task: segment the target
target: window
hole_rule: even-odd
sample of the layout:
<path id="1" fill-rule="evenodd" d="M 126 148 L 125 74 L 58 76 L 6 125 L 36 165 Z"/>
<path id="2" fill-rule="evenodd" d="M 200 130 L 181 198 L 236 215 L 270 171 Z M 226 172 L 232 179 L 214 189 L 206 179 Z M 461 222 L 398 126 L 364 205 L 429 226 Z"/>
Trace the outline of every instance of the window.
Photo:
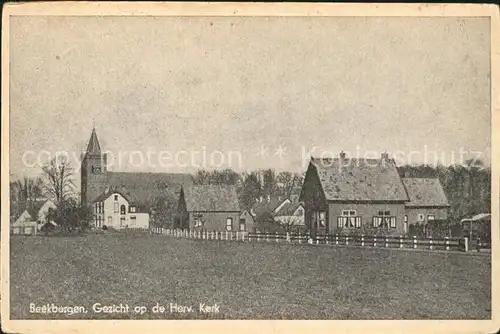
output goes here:
<path id="1" fill-rule="evenodd" d="M 136 211 L 136 210 L 135 206 L 130 206 L 129 209 L 130 207 L 130 212 L 135 213 Z"/>
<path id="2" fill-rule="evenodd" d="M 114 213 L 119 213 L 119 203 L 115 202 L 114 205 Z"/>
<path id="3" fill-rule="evenodd" d="M 110 216 L 109 215 L 107 221 L 108 225 L 112 225 L 112 217 Z"/>
<path id="4" fill-rule="evenodd" d="M 121 205 L 120 210 L 120 214 L 125 215 L 126 213 L 126 207 L 125 205 Z"/>
<path id="5" fill-rule="evenodd" d="M 94 206 L 94 213 L 98 213 L 98 203 L 95 203 Z"/>
<path id="6" fill-rule="evenodd" d="M 356 211 L 354 210 L 342 210 L 341 216 L 356 216 Z"/>
<path id="7" fill-rule="evenodd" d="M 241 231 L 245 231 L 245 219 L 240 219 L 239 226 L 239 230 Z"/>
<path id="8" fill-rule="evenodd" d="M 357 216 L 352 216 L 354 217 L 348 216 L 340 216 L 342 217 L 337 217 L 337 227 L 342 228 L 348 228 L 352 229 L 357 228 L 361 228 L 362 224 L 362 222 L 361 217 Z"/>
<path id="9" fill-rule="evenodd" d="M 381 216 L 390 216 L 391 214 L 391 212 L 389 211 L 378 211 L 378 215 Z"/>
<path id="10" fill-rule="evenodd" d="M 374 216 L 373 219 L 373 227 L 392 228 L 396 228 L 396 217 L 392 216 Z"/>
<path id="11" fill-rule="evenodd" d="M 120 226 L 125 226 L 126 221 L 125 218 L 126 217 L 121 217 L 120 220 Z"/>
<path id="12" fill-rule="evenodd" d="M 130 219 L 130 225 L 132 226 L 136 225 L 136 216 L 131 216 Z"/>
<path id="13" fill-rule="evenodd" d="M 118 195 L 114 195 L 114 200 L 117 201 L 118 201 Z"/>
<path id="14" fill-rule="evenodd" d="M 340 217 L 337 217 L 337 227 L 342 228 L 361 228 L 362 224 L 362 221 L 360 216 L 356 216 L 356 210 L 342 210 L 341 215 Z"/>
<path id="15" fill-rule="evenodd" d="M 320 212 L 319 215 L 319 227 L 325 227 L 325 222 L 326 216 L 325 212 Z"/>
<path id="16" fill-rule="evenodd" d="M 202 215 L 203 214 L 199 214 L 195 213 L 193 214 L 194 220 L 194 227 L 199 227 L 203 226 Z"/>
<path id="17" fill-rule="evenodd" d="M 435 216 L 433 215 L 428 215 L 427 218 L 428 221 L 432 221 L 435 220 Z"/>
<path id="18" fill-rule="evenodd" d="M 424 215 L 422 214 L 420 214 L 418 215 L 419 221 L 423 221 L 424 219 Z"/>
<path id="19" fill-rule="evenodd" d="M 226 230 L 228 231 L 232 231 L 232 229 L 233 219 L 231 218 L 227 218 L 226 221 Z"/>

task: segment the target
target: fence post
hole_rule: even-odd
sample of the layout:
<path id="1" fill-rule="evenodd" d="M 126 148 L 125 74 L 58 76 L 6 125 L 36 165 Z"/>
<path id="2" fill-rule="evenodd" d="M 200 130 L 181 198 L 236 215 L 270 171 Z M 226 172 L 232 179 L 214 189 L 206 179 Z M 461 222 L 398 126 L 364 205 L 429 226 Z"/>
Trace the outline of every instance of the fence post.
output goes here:
<path id="1" fill-rule="evenodd" d="M 346 236 L 345 239 L 345 245 L 348 245 L 348 236 Z"/>
<path id="2" fill-rule="evenodd" d="M 377 238 L 375 235 L 373 241 L 373 246 L 376 247 L 377 245 Z"/>
<path id="3" fill-rule="evenodd" d="M 433 241 L 431 235 L 429 238 L 429 245 L 431 251 L 433 248 Z"/>
<path id="4" fill-rule="evenodd" d="M 277 244 L 279 242 L 278 237 L 278 233 L 276 230 L 275 235 Z"/>
<path id="5" fill-rule="evenodd" d="M 416 236 L 413 236 L 414 249 L 418 248 L 417 247 L 417 241 Z"/>
<path id="6" fill-rule="evenodd" d="M 261 232 L 257 233 L 257 241 L 260 242 L 260 233 Z"/>
<path id="7" fill-rule="evenodd" d="M 469 243 L 468 237 L 464 237 L 464 241 L 465 245 L 464 243 L 465 248 L 465 252 L 468 252 L 469 245 L 468 241 Z"/>
<path id="8" fill-rule="evenodd" d="M 449 237 L 445 237 L 445 242 L 446 250 L 449 251 Z"/>
<path id="9" fill-rule="evenodd" d="M 337 246 L 339 242 L 338 238 L 338 234 L 336 234 L 335 237 L 335 243 Z"/>
<path id="10" fill-rule="evenodd" d="M 400 241 L 399 239 L 400 243 L 400 248 L 403 248 L 403 239 L 401 234 L 400 236 Z"/>
<path id="11" fill-rule="evenodd" d="M 239 239 L 239 231 L 236 231 L 236 241 L 240 240 Z"/>
<path id="12" fill-rule="evenodd" d="M 328 245 L 329 245 L 330 234 L 327 234 L 325 237 L 325 244 Z"/>
<path id="13" fill-rule="evenodd" d="M 316 244 L 319 245 L 319 243 L 320 237 L 319 239 L 318 235 L 316 235 Z"/>
<path id="14" fill-rule="evenodd" d="M 364 235 L 361 235 L 361 246 L 364 246 Z"/>
<path id="15" fill-rule="evenodd" d="M 287 243 L 290 243 L 291 239 L 290 241 L 290 234 L 291 233 L 287 232 L 286 237 Z"/>
<path id="16" fill-rule="evenodd" d="M 302 237 L 300 232 L 299 231 L 298 238 L 299 244 L 303 243 L 302 242 Z"/>
<path id="17" fill-rule="evenodd" d="M 385 240 L 385 248 L 388 248 L 388 238 L 386 235 Z"/>
<path id="18" fill-rule="evenodd" d="M 270 233 L 266 232 L 266 242 L 269 242 L 269 234 Z"/>

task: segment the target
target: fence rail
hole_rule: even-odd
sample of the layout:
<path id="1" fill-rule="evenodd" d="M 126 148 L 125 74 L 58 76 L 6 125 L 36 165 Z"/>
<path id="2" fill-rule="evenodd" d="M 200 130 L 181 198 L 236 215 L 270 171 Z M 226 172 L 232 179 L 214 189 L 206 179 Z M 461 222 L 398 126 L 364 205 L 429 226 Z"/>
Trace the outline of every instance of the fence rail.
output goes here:
<path id="1" fill-rule="evenodd" d="M 452 251 L 451 250 L 468 252 L 473 247 L 467 237 L 461 238 L 435 238 L 420 239 L 415 236 L 411 237 L 405 236 L 382 236 L 360 235 L 326 235 L 313 237 L 307 234 L 293 233 L 251 233 L 244 231 L 223 231 L 189 230 L 154 228 L 149 231 L 153 234 L 165 235 L 174 237 L 207 240 L 258 242 L 300 244 L 356 246 L 367 247 L 392 248 L 421 249 Z M 480 249 L 481 247 L 488 248 L 490 244 L 484 242 L 482 243 L 477 243 L 475 248 Z"/>

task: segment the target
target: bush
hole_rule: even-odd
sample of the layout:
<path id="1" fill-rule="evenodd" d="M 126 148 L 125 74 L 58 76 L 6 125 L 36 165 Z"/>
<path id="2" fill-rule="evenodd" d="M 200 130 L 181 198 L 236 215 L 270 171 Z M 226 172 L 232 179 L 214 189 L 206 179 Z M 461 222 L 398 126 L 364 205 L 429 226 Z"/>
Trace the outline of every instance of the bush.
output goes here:
<path id="1" fill-rule="evenodd" d="M 105 225 L 103 225 L 102 228 L 102 230 L 106 230 L 109 228 Z"/>

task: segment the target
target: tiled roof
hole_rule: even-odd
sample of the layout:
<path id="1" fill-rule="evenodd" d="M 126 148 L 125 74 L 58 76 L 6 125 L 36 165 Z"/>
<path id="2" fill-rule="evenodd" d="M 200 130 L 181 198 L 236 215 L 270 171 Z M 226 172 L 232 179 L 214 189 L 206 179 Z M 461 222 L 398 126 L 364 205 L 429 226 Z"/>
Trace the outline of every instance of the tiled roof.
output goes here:
<path id="1" fill-rule="evenodd" d="M 190 186 L 193 182 L 191 174 L 169 173 L 139 173 L 117 172 L 108 172 L 107 176 L 108 180 L 108 184 L 110 188 L 122 193 L 130 201 L 146 210 L 147 210 L 157 196 L 174 196 L 176 201 L 180 190 L 181 186 Z"/>
<path id="2" fill-rule="evenodd" d="M 197 185 L 193 186 L 183 187 L 184 191 L 184 195 L 186 203 L 186 207 L 188 211 L 205 211 L 228 212 L 238 212 L 240 211 L 237 193 L 235 186 L 205 185 Z"/>
<path id="3" fill-rule="evenodd" d="M 438 179 L 432 178 L 402 178 L 403 182 L 406 188 L 410 201 L 405 205 L 408 207 L 423 207 L 435 206 L 440 207 L 449 206 L 449 204 L 443 189 Z"/>
<path id="4" fill-rule="evenodd" d="M 311 158 L 311 162 L 316 169 L 320 181 L 327 200 L 338 201 L 408 201 L 408 197 L 396 167 L 394 159 L 369 159 L 347 158 Z"/>

